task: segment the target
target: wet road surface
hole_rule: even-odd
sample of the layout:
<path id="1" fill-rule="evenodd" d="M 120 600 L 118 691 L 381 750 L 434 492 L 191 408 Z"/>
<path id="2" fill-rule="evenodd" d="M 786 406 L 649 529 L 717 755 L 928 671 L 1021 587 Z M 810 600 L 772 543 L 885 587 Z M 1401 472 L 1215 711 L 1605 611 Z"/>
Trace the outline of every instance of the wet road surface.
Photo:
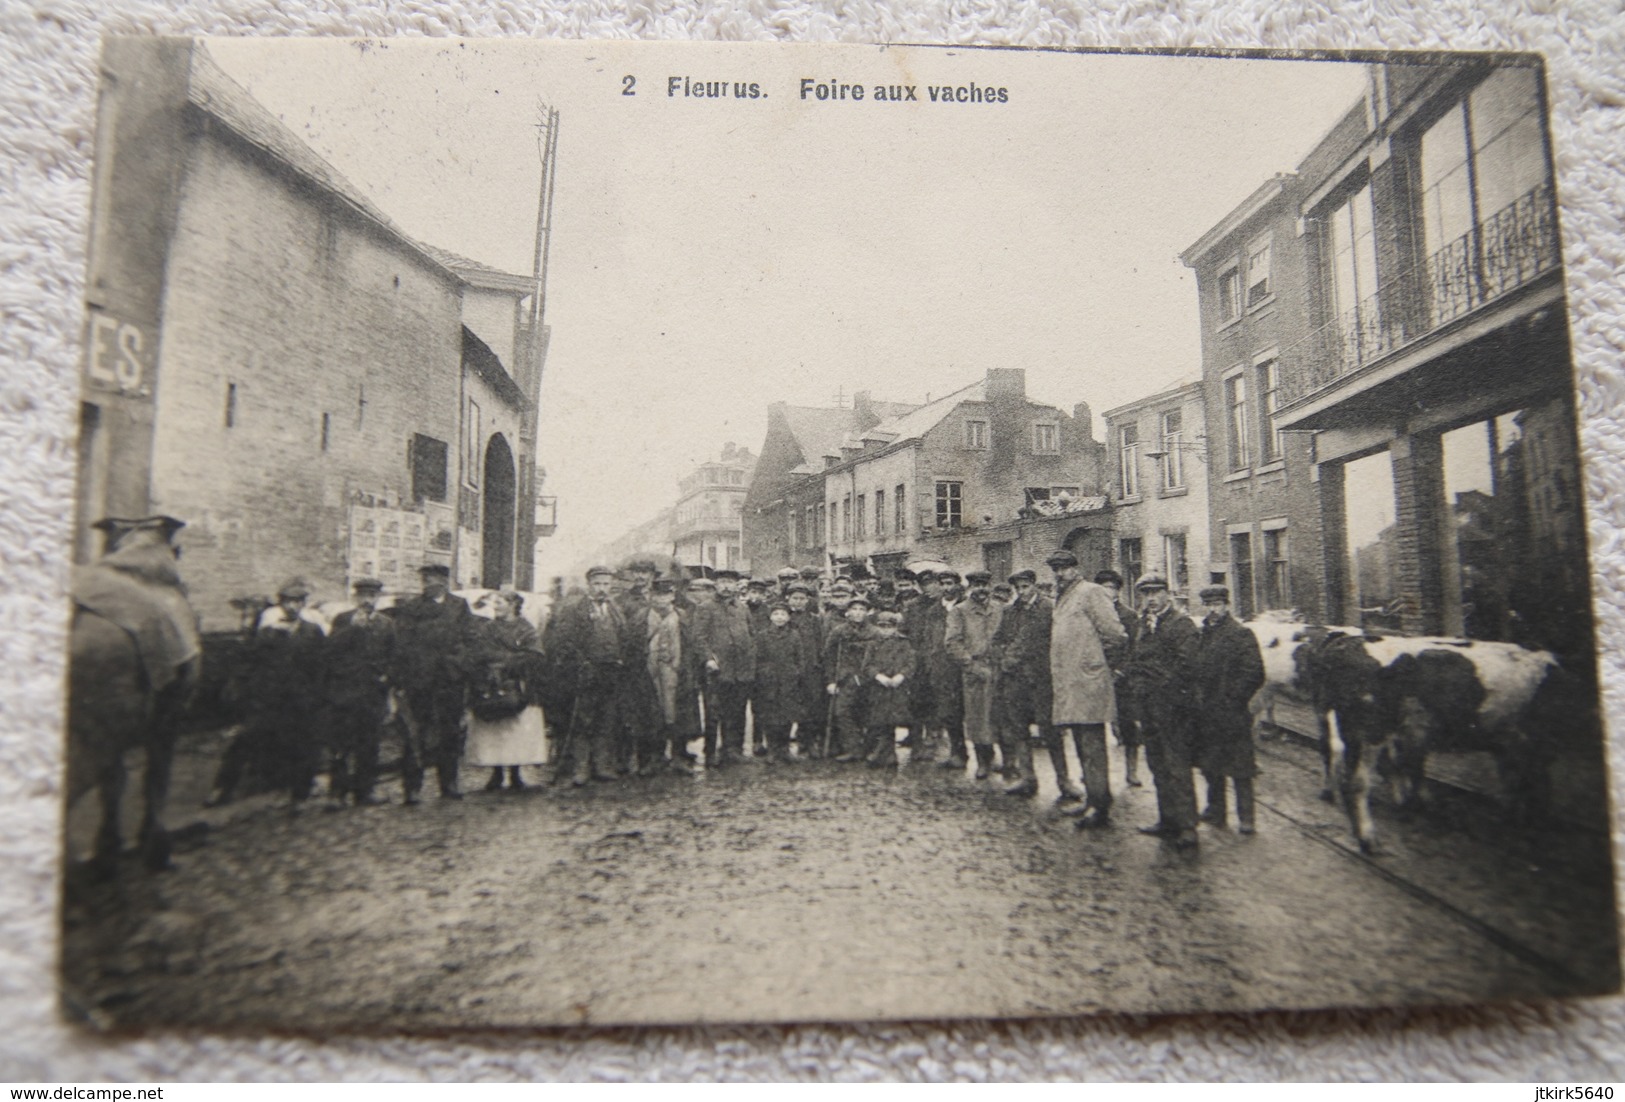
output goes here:
<path id="1" fill-rule="evenodd" d="M 476 791 L 485 771 L 466 771 L 467 799 L 401 806 L 394 785 L 389 806 L 325 813 L 315 802 L 298 816 L 268 795 L 211 814 L 208 835 L 182 843 L 175 872 L 147 878 L 129 868 L 109 884 L 74 886 L 65 910 L 64 967 L 70 1009 L 105 1024 L 421 1028 L 495 1025 L 961 1017 L 1455 1002 L 1602 991 L 1615 985 L 1614 916 L 1606 837 L 1513 831 L 1481 803 L 1456 807 L 1446 798 L 1421 820 L 1381 819 L 1388 852 L 1373 862 L 1352 854 L 1343 817 L 1319 799 L 1313 754 L 1277 741 L 1261 746 L 1259 833 L 1203 828 L 1200 851 L 1184 854 L 1134 830 L 1156 819 L 1152 788 L 1126 789 L 1114 755 L 1114 827 L 1082 834 L 1056 810 L 1046 763 L 1039 798 L 1024 801 L 922 760 L 891 772 L 819 761 L 502 795 Z M 185 824 L 208 754 L 182 762 L 170 823 Z"/>

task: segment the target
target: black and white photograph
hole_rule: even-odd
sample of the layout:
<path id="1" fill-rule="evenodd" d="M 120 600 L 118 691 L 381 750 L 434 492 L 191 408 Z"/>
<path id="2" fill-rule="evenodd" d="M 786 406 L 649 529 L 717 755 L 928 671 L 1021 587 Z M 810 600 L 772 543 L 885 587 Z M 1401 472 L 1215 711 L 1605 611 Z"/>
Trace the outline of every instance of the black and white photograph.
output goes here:
<path id="1" fill-rule="evenodd" d="M 1609 780 L 1575 374 L 1545 60 L 1537 53 L 1072 51 L 910 46 L 109 36 L 99 56 L 72 532 L 60 914 L 60 1013 L 89 1027 L 383 1032 L 510 1027 L 891 1021 L 1435 1006 L 1608 996 L 1621 988 Z"/>

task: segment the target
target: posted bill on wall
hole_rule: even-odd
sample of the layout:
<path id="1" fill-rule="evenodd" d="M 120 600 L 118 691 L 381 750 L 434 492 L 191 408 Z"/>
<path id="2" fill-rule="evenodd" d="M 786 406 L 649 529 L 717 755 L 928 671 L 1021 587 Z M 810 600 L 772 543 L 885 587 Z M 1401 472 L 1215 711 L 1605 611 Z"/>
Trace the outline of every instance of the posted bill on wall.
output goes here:
<path id="1" fill-rule="evenodd" d="M 65 1013 L 102 1026 L 409 1028 L 1014 1016 L 1453 1003 L 1617 992 L 1619 956 L 1573 370 L 1543 65 L 1533 54 L 1241 55 L 657 43 L 109 38 L 102 53 L 81 402 L 62 961 Z"/>

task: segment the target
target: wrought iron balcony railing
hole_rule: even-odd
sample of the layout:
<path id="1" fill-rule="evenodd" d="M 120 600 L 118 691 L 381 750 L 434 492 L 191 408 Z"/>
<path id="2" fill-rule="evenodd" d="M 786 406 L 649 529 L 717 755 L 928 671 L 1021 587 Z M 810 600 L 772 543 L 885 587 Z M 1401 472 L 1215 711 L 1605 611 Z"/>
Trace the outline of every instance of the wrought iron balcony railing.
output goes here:
<path id="1" fill-rule="evenodd" d="M 1282 352 L 1282 401 L 1288 404 L 1329 386 L 1353 371 L 1401 349 L 1447 323 L 1479 309 L 1558 267 L 1560 254 L 1551 186 L 1545 181 L 1428 257 L 1422 264 L 1382 284 L 1378 291 Z"/>

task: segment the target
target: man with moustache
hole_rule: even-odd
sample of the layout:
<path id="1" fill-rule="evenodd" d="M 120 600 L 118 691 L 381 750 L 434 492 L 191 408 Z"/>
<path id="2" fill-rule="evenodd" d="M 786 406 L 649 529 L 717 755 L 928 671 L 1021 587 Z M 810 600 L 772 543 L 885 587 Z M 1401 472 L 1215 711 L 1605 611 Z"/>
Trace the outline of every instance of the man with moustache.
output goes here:
<path id="1" fill-rule="evenodd" d="M 740 574 L 730 569 L 715 573 L 716 599 L 709 605 L 696 610 L 695 632 L 706 676 L 708 705 L 715 703 L 715 712 L 708 712 L 706 724 L 706 766 L 720 768 L 743 759 L 746 709 L 754 676 L 755 658 L 748 610 L 739 599 Z"/>
<path id="2" fill-rule="evenodd" d="M 406 803 L 416 803 L 428 768 L 435 769 L 441 797 L 452 801 L 463 797 L 458 782 L 458 769 L 463 747 L 463 715 L 466 687 L 463 655 L 476 619 L 465 600 L 449 593 L 450 569 L 444 564 L 431 563 L 420 567 L 421 594 L 392 608 L 398 643 L 399 684 L 403 687 L 409 712 L 408 735 L 402 767 Z"/>
<path id="3" fill-rule="evenodd" d="M 1229 589 L 1221 584 L 1203 588 L 1199 594 L 1205 613 L 1195 654 L 1192 690 L 1201 725 L 1196 757 L 1206 781 L 1207 801 L 1201 820 L 1220 829 L 1226 824 L 1226 778 L 1235 784 L 1238 829 L 1243 835 L 1255 832 L 1254 777 L 1257 771 L 1252 733 L 1251 699 L 1266 679 L 1257 637 L 1231 615 Z"/>
<path id="4" fill-rule="evenodd" d="M 628 626 L 622 610 L 610 599 L 616 572 L 600 565 L 587 571 L 588 597 L 561 610 L 555 644 L 559 651 L 555 667 L 572 680 L 575 690 L 564 755 L 573 763 L 572 785 L 580 787 L 592 780 L 609 781 L 616 779 L 619 762 L 615 747 L 619 734 L 621 698 L 628 688 Z"/>
<path id="5" fill-rule="evenodd" d="M 1063 737 L 1056 749 L 1064 748 L 1064 733 L 1070 731 L 1078 753 L 1081 779 L 1087 797 L 1076 826 L 1081 830 L 1108 826 L 1112 801 L 1104 727 L 1117 719 L 1112 673 L 1106 657 L 1106 648 L 1127 644 L 1127 634 L 1117 616 L 1111 599 L 1102 587 L 1082 578 L 1075 554 L 1062 548 L 1046 558 L 1056 578 L 1057 599 L 1052 615 L 1050 653 L 1053 721 Z"/>
<path id="6" fill-rule="evenodd" d="M 1169 838 L 1178 849 L 1196 846 L 1196 802 L 1193 781 L 1193 716 L 1191 712 L 1191 682 L 1198 639 L 1196 626 L 1173 605 L 1165 577 L 1148 573 L 1136 583 L 1143 607 L 1121 668 L 1120 704 L 1126 703 L 1128 713 L 1137 716 L 1147 759 L 1155 784 L 1159 815 L 1154 826 L 1142 828 L 1142 833 Z"/>
<path id="7" fill-rule="evenodd" d="M 960 670 L 963 699 L 964 730 L 976 754 L 980 769 L 984 761 L 990 765 L 996 733 L 993 716 L 995 669 L 993 644 L 1005 609 L 990 600 L 991 575 L 983 570 L 967 573 L 968 599 L 949 609 L 945 633 L 945 649 Z"/>

